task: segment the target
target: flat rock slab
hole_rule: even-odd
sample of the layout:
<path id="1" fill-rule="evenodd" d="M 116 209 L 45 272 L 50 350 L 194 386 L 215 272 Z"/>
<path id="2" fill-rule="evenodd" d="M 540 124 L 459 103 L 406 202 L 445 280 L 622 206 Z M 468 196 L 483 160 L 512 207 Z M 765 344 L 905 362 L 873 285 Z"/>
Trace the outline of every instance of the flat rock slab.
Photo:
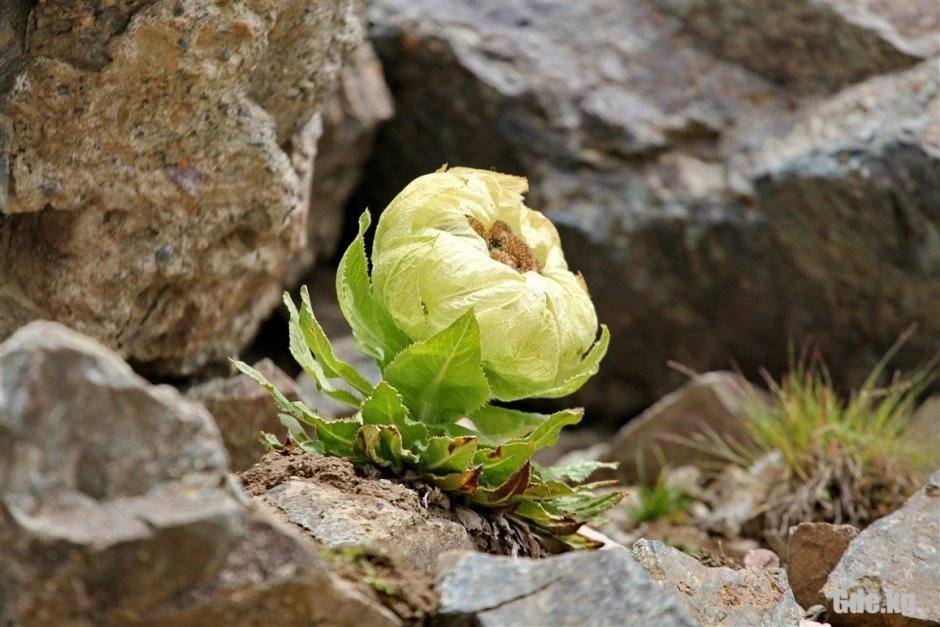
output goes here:
<path id="1" fill-rule="evenodd" d="M 450 550 L 476 550 L 477 546 L 469 532 L 448 508 L 422 501 L 415 490 L 386 479 L 372 479 L 358 475 L 350 462 L 342 459 L 310 455 L 284 455 L 270 452 L 257 464 L 240 475 L 243 486 L 259 502 L 280 512 L 282 517 L 299 526 L 322 545 L 335 548 L 361 546 L 382 552 L 391 552 L 416 569 L 431 573 L 434 569 L 439 555 Z"/>
<path id="2" fill-rule="evenodd" d="M 687 626 L 696 624 L 670 595 L 660 590 L 626 550 L 615 548 L 610 550 L 575 552 L 538 560 L 502 557 L 479 553 L 459 553 L 446 555 L 439 564 L 437 588 L 440 595 L 440 607 L 437 619 L 441 625 L 476 625 L 490 627 L 527 625 L 578 626 L 627 625 Z"/>
<path id="3" fill-rule="evenodd" d="M 940 623 L 940 470 L 932 474 L 926 486 L 910 498 L 906 504 L 895 512 L 876 521 L 861 532 L 850 544 L 836 567 L 829 576 L 822 592 L 833 607 L 839 624 L 854 625 L 923 625 Z M 875 614 L 838 612 L 838 601 L 849 599 L 855 592 L 875 595 L 883 609 L 891 599 L 901 602 L 894 609 L 899 611 Z"/>
<path id="4" fill-rule="evenodd" d="M 701 625 L 725 625 L 770 626 L 798 624 L 804 613 L 802 608 L 797 604 L 789 587 L 785 571 L 781 569 L 751 569 L 735 570 L 724 567 L 707 567 L 688 555 L 659 542 L 639 539 L 632 547 L 633 556 L 659 586 L 666 591 Z"/>

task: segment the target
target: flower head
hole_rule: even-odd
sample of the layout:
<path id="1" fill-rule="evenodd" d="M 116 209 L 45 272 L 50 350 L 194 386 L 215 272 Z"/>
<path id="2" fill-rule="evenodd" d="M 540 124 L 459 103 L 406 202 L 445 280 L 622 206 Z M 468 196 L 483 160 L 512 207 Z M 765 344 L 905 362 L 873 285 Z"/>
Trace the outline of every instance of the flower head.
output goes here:
<path id="1" fill-rule="evenodd" d="M 388 206 L 379 220 L 373 248 L 373 283 L 376 294 L 400 329 L 413 340 L 422 340 L 445 328 L 471 307 L 479 325 L 483 364 L 495 397 L 506 400 L 528 396 L 555 396 L 562 386 L 583 374 L 583 358 L 597 338 L 598 320 L 583 277 L 568 270 L 556 228 L 545 216 L 525 206 L 522 195 L 528 188 L 525 178 L 470 168 L 454 168 L 419 177 L 406 187 Z"/>

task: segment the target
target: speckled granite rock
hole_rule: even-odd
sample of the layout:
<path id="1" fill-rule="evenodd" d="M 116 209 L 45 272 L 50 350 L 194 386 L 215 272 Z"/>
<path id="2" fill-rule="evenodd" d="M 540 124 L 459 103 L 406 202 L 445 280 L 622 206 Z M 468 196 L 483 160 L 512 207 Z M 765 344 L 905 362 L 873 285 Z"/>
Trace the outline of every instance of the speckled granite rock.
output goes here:
<path id="1" fill-rule="evenodd" d="M 234 354 L 251 338 L 260 320 L 277 305 L 289 257 L 305 245 L 311 173 L 320 109 L 333 92 L 345 53 L 362 38 L 352 1 L 253 0 L 229 4 L 203 0 L 141 0 L 122 2 L 48 0 L 37 4 L 21 68 L 7 93 L 0 94 L 0 151 L 8 167 L 0 169 L 0 187 L 7 193 L 0 207 L 0 338 L 35 317 L 59 320 L 98 339 L 136 363 L 158 371 L 187 373 L 210 361 Z"/>
<path id="2" fill-rule="evenodd" d="M 217 429 L 205 408 L 180 396 L 172 387 L 148 385 L 115 354 L 94 341 L 54 323 L 34 321 L 0 344 L 0 605 L 0 624 L 22 626 L 113 624 L 132 625 L 317 624 L 393 626 L 400 623 L 394 615 L 330 573 L 306 538 L 246 505 L 244 496 L 227 474 L 226 455 Z"/>
<path id="3" fill-rule="evenodd" d="M 632 547 L 632 554 L 640 564 L 661 587 L 676 599 L 681 606 L 701 625 L 739 625 L 760 626 L 797 625 L 803 615 L 803 610 L 796 602 L 787 582 L 786 572 L 781 569 L 751 569 L 735 570 L 724 567 L 706 567 L 690 556 L 659 542 L 639 539 Z"/>

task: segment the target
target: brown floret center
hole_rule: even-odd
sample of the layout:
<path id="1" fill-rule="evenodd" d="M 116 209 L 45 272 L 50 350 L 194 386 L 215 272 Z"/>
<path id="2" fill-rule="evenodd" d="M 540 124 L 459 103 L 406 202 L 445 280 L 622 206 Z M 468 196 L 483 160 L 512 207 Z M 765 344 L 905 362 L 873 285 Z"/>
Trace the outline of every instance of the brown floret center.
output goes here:
<path id="1" fill-rule="evenodd" d="M 511 267 L 521 273 L 529 271 L 542 272 L 542 266 L 528 245 L 517 235 L 512 231 L 508 224 L 498 220 L 488 229 L 478 220 L 471 216 L 467 216 L 469 224 L 480 237 L 486 242 L 491 258 Z"/>

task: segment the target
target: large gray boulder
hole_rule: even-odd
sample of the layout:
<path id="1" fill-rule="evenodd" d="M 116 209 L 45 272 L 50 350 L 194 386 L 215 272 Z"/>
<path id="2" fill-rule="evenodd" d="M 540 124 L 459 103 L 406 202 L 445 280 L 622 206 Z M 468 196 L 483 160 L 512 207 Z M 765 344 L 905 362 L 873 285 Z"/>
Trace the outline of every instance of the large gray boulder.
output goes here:
<path id="1" fill-rule="evenodd" d="M 395 625 L 400 621 L 390 612 L 331 574 L 307 539 L 250 507 L 227 474 L 225 449 L 208 411 L 167 386 L 152 386 L 139 377 L 114 353 L 94 341 L 54 323 L 34 321 L 0 344 L 0 559 L 0 625 L 104 624 L 197 625 L 278 623 L 282 624 Z"/>
<path id="2" fill-rule="evenodd" d="M 905 505 L 893 513 L 876 521 L 859 533 L 850 543 L 821 590 L 831 609 L 830 617 L 841 625 L 924 625 L 940 623 L 940 595 L 937 587 L 940 575 L 940 470 L 929 478 L 926 486 L 911 497 Z M 866 598 L 873 597 L 874 607 L 882 611 L 873 616 L 866 608 Z M 856 606 L 854 597 L 862 598 L 861 604 Z"/>
<path id="3" fill-rule="evenodd" d="M 493 627 L 524 625 L 552 625 L 557 627 L 624 625 L 690 626 L 695 624 L 669 593 L 659 589 L 624 548 L 612 548 L 608 550 L 575 552 L 538 560 L 500 557 L 479 553 L 453 553 L 443 556 L 439 564 L 436 587 L 440 595 L 440 606 L 436 620 L 442 625 Z"/>
<path id="4" fill-rule="evenodd" d="M 28 31 L 4 9 L 3 46 L 23 53 L 0 66 L 0 297 L 0 338 L 35 318 L 56 319 L 92 336 L 135 362 L 155 370 L 186 374 L 207 362 L 236 354 L 278 302 L 290 257 L 305 246 L 313 158 L 321 108 L 334 91 L 345 53 L 362 38 L 352 0 L 310 3 L 303 0 L 254 0 L 229 4 L 205 0 L 139 0 L 120 2 L 50 0 L 33 5 Z"/>
<path id="5" fill-rule="evenodd" d="M 937 292 L 940 250 L 935 178 L 938 174 L 937 126 L 929 123 L 938 99 L 935 59 L 919 64 L 923 54 L 906 51 L 922 38 L 904 34 L 926 25 L 890 27 L 894 7 L 884 7 L 877 30 L 828 2 L 671 2 L 688 10 L 736 11 L 760 28 L 777 28 L 763 17 L 772 12 L 825 13 L 827 27 L 787 20 L 781 31 L 790 38 L 763 43 L 775 52 L 748 56 L 756 64 L 797 60 L 788 50 L 804 50 L 835 32 L 848 49 L 865 53 L 819 69 L 830 93 L 844 86 L 832 76 L 869 81 L 820 103 L 779 82 L 774 71 L 749 71 L 690 32 L 690 23 L 647 1 L 552 3 L 529 1 L 507 3 L 383 0 L 370 4 L 371 33 L 396 102 L 397 117 L 381 132 L 366 176 L 368 205 L 382 208 L 407 181 L 446 162 L 508 171 L 530 177 L 530 205 L 547 213 L 560 228 L 569 262 L 585 275 L 601 319 L 610 325 L 614 340 L 605 367 L 578 400 L 614 416 L 638 409 L 681 384 L 683 376 L 667 367 L 670 358 L 699 372 L 728 366 L 733 359 L 747 374 L 762 366 L 778 372 L 786 367 L 788 341 L 817 337 L 835 374 L 868 370 L 912 321 L 921 328 L 903 354 L 912 364 L 931 354 L 940 329 Z M 817 144 L 799 142 L 803 127 L 816 130 Z M 769 153 L 778 142 L 794 146 L 787 156 Z M 730 18 L 712 29 L 730 29 Z"/>

